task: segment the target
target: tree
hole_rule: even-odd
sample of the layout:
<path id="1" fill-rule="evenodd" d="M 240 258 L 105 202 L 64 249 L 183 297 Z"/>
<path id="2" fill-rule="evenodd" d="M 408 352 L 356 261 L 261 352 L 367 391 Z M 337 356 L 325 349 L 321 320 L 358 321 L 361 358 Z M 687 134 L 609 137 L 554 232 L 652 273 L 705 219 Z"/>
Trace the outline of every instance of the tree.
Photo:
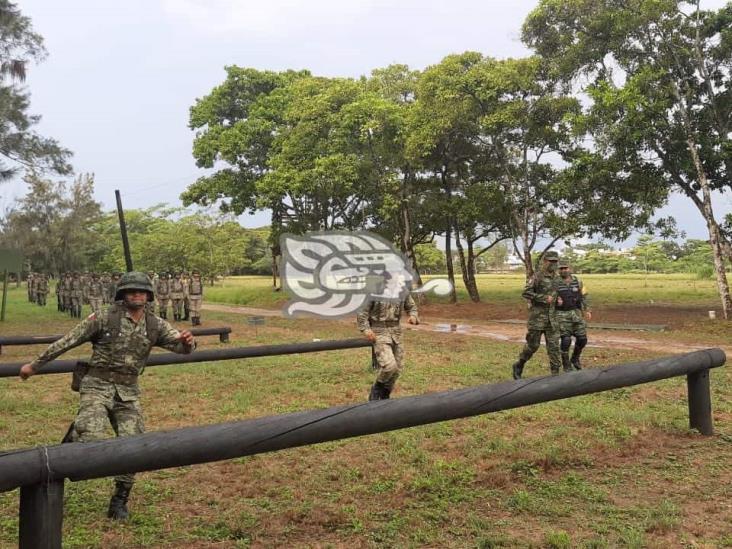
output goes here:
<path id="1" fill-rule="evenodd" d="M 19 169 L 24 168 L 40 173 L 48 171 L 63 175 L 71 173 L 71 168 L 67 161 L 71 153 L 62 147 L 53 139 L 43 137 L 34 132 L 32 128 L 40 120 L 40 116 L 28 114 L 30 102 L 29 95 L 16 83 L 25 80 L 27 64 L 31 61 L 41 61 L 46 55 L 42 37 L 32 30 L 30 19 L 22 15 L 15 4 L 7 0 L 0 0 L 0 181 L 8 179 L 16 174 Z"/>
<path id="2" fill-rule="evenodd" d="M 101 242 L 89 228 L 94 225 L 100 215 L 100 204 L 93 199 L 94 179 L 92 174 L 81 174 L 70 184 L 43 179 L 33 174 L 29 174 L 24 178 L 29 187 L 28 193 L 14 206 L 4 220 L 0 221 L 0 244 L 22 250 L 31 263 L 33 269 L 57 274 L 64 271 L 87 270 L 93 263 Z"/>
<path id="3" fill-rule="evenodd" d="M 732 87 L 730 83 L 732 44 L 732 3 L 716 11 L 701 11 L 699 1 L 661 0 L 651 2 L 644 0 L 578 0 L 571 2 L 560 0 L 542 0 L 526 21 L 523 30 L 524 41 L 551 63 L 554 71 L 568 82 L 574 82 L 590 99 L 588 123 L 598 154 L 620 174 L 634 174 L 652 182 L 663 191 L 679 190 L 694 204 L 705 220 L 713 253 L 717 283 L 725 318 L 729 318 L 732 302 L 725 270 L 724 254 L 732 250 L 715 217 L 711 197 L 714 190 L 729 191 L 732 168 Z"/>

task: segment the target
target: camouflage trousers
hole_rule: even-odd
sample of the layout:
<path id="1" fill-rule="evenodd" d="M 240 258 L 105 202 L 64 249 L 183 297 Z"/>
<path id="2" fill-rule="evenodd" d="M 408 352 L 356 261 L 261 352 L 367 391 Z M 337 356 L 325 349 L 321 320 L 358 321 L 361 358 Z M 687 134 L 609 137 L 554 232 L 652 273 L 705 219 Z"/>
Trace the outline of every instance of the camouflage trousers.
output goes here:
<path id="1" fill-rule="evenodd" d="M 401 373 L 403 364 L 404 350 L 401 342 L 390 337 L 384 337 L 385 334 L 377 334 L 377 339 L 373 346 L 374 352 L 378 367 L 377 380 L 392 389 Z"/>
<path id="2" fill-rule="evenodd" d="M 530 359 L 539 348 L 542 334 L 544 335 L 545 340 L 550 363 L 550 368 L 552 372 L 559 372 L 562 363 L 560 349 L 560 330 L 558 318 L 551 313 L 543 313 L 540 311 L 532 311 L 528 322 L 526 338 L 526 343 L 518 359 L 526 363 Z"/>
<path id="3" fill-rule="evenodd" d="M 202 295 L 191 295 L 189 298 L 190 311 L 191 317 L 196 318 L 200 318 L 200 313 L 202 301 Z"/>
<path id="4" fill-rule="evenodd" d="M 144 432 L 144 425 L 138 387 L 119 385 L 88 375 L 83 378 L 80 388 L 80 404 L 74 423 L 73 441 L 84 442 L 96 441 L 105 438 L 107 429 L 110 423 L 117 437 L 140 434 Z M 115 477 L 115 481 L 129 483 L 134 482 L 134 474 L 125 474 Z"/>
<path id="5" fill-rule="evenodd" d="M 586 336 L 586 331 L 587 327 L 581 310 L 575 309 L 574 310 L 564 311 L 557 311 L 557 315 L 559 322 L 561 336 L 570 336 L 581 337 Z"/>
<path id="6" fill-rule="evenodd" d="M 158 297 L 158 303 L 159 313 L 165 313 L 161 316 L 166 316 L 169 305 L 170 298 L 166 297 Z"/>
<path id="7" fill-rule="evenodd" d="M 174 315 L 178 315 L 180 317 L 182 316 L 183 308 L 183 298 L 173 298 L 172 301 L 172 305 L 173 313 Z"/>

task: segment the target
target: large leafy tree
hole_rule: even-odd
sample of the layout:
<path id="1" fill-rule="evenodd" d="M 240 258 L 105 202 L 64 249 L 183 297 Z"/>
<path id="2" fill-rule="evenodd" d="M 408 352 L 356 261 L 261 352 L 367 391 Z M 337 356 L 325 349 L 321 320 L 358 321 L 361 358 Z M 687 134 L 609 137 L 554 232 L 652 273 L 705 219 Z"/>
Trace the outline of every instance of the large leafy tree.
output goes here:
<path id="1" fill-rule="evenodd" d="M 705 219 L 713 254 L 717 283 L 725 318 L 732 312 L 732 302 L 725 270 L 724 253 L 730 248 L 715 216 L 712 201 L 712 191 L 729 192 L 732 163 L 732 87 L 730 81 L 732 64 L 732 3 L 717 11 L 701 10 L 699 1 L 667 0 L 542 0 L 524 23 L 523 39 L 551 64 L 556 74 L 586 94 L 590 102 L 588 122 L 597 152 L 614 173 L 652 182 L 666 192 L 677 190 L 684 194 Z"/>
<path id="2" fill-rule="evenodd" d="M 100 204 L 93 198 L 94 180 L 92 175 L 82 174 L 69 184 L 65 182 L 54 182 L 29 173 L 25 179 L 28 186 L 28 193 L 16 203 L 9 213 L 0 223 L 0 245 L 23 250 L 33 269 L 53 273 L 87 269 L 92 265 L 100 243 L 90 228 L 100 216 Z"/>
<path id="3" fill-rule="evenodd" d="M 15 4 L 7 0 L 0 0 L 0 181 L 10 178 L 21 169 L 29 169 L 38 173 L 48 171 L 66 175 L 72 171 L 68 161 L 71 153 L 59 145 L 56 140 L 39 135 L 33 129 L 41 117 L 29 113 L 30 102 L 28 93 L 19 85 L 25 78 L 28 63 L 32 61 L 41 61 L 46 55 L 42 37 L 33 31 L 30 19 L 22 15 Z"/>

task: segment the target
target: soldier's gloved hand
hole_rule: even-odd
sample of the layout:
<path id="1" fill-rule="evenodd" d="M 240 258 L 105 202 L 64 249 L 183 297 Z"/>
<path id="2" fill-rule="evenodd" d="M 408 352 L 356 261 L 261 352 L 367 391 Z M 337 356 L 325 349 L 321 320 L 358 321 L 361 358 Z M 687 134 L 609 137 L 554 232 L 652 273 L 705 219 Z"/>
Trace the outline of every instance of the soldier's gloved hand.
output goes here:
<path id="1" fill-rule="evenodd" d="M 415 325 L 419 324 L 419 321 L 417 317 L 413 316 L 409 316 L 408 320 L 406 321 L 410 324 Z"/>
<path id="2" fill-rule="evenodd" d="M 30 363 L 25 363 L 21 368 L 19 372 L 19 377 L 24 381 L 26 380 L 30 377 L 35 374 Z"/>
<path id="3" fill-rule="evenodd" d="M 375 333 L 371 330 L 368 330 L 364 332 L 365 337 L 372 343 L 376 343 L 376 337 Z"/>

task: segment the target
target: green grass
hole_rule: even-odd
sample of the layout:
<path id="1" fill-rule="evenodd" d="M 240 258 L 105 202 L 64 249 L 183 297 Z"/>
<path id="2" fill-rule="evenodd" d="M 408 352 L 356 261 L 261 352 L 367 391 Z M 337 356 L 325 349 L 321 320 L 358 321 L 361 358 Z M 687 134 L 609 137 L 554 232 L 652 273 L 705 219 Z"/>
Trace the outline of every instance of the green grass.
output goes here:
<path id="1" fill-rule="evenodd" d="M 593 302 L 606 306 L 650 303 L 697 304 L 718 303 L 716 284 L 713 280 L 699 280 L 692 274 L 591 274 L 580 275 L 589 291 Z M 266 277 L 247 276 L 243 277 L 229 277 L 212 288 L 206 288 L 206 299 L 210 301 L 258 307 L 279 307 L 288 299 L 287 294 L 272 291 L 272 278 Z M 488 303 L 521 304 L 520 294 L 525 284 L 524 274 L 514 274 L 486 274 L 477 276 L 478 285 L 482 300 Z M 469 298 L 459 274 L 456 281 L 459 301 L 468 302 Z M 447 299 L 431 296 L 429 301 L 437 303 L 447 303 Z"/>
<path id="2" fill-rule="evenodd" d="M 341 547 L 634 547 L 729 546 L 732 510 L 721 504 L 732 496 L 729 450 L 731 437 L 701 437 L 688 430 L 685 379 L 680 378 L 466 419 L 228 461 L 140 474 L 131 499 L 132 520 L 125 524 L 110 523 L 104 516 L 111 489 L 110 479 L 66 483 L 64 547 Z M 150 431 L 242 419 L 363 401 L 373 377 L 366 348 L 346 351 L 151 368 L 141 378 L 146 423 Z M 407 332 L 407 366 L 395 393 L 399 397 L 506 380 L 519 345 L 453 334 Z M 75 413 L 78 396 L 68 389 L 69 375 L 44 375 L 27 381 L 0 378 L 0 435 L 3 450 L 57 443 Z M 244 316 L 205 312 L 205 325 L 230 324 L 234 346 L 353 337 L 356 329 L 347 323 L 269 318 L 255 333 Z M 1 333 L 62 333 L 75 323 L 59 313 L 27 304 L 23 289 L 11 291 L 7 322 L 0 325 Z M 717 428 L 726 433 L 732 413 L 731 378 L 724 367 L 712 373 L 713 403 Z M 17 545 L 18 490 L 0 495 L 0 547 Z M 588 348 L 589 363 L 612 364 L 655 356 L 648 352 Z M 26 361 L 44 346 L 4 347 L 2 361 Z M 549 364 L 543 348 L 526 367 L 529 376 L 547 373 Z M 200 338 L 203 348 L 221 347 L 216 338 Z M 80 348 L 71 355 L 84 356 L 88 350 Z"/>

